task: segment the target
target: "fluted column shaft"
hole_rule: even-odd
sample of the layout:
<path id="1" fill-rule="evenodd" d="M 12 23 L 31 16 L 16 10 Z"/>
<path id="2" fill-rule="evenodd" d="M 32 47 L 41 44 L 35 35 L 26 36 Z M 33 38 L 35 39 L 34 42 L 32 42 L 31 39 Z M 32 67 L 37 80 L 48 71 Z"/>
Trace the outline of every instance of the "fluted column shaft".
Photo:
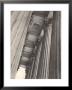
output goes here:
<path id="1" fill-rule="evenodd" d="M 19 66 L 21 67 L 25 67 L 29 69 L 31 66 L 33 61 L 34 60 L 30 58 L 33 56 L 33 51 L 35 47 L 37 42 L 42 29 L 44 22 L 45 18 L 48 16 L 48 12 L 42 12 L 38 11 L 40 12 L 33 12 L 31 20 L 29 25 L 27 34 L 24 47 L 23 48 L 23 49 L 20 61 Z"/>

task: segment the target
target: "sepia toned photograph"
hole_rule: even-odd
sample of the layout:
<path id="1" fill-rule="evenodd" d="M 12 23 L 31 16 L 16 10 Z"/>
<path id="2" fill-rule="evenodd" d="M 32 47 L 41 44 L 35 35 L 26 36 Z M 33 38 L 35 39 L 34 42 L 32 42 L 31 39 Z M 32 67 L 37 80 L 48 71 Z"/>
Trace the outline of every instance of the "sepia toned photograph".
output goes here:
<path id="1" fill-rule="evenodd" d="M 67 85 L 68 83 L 68 24 L 68 4 L 4 4 L 4 45 L 4 85 L 7 86 L 54 86 Z"/>
<path id="2" fill-rule="evenodd" d="M 61 46 L 60 44 L 61 40 L 60 36 L 61 32 L 60 33 L 61 23 L 61 12 L 59 11 L 12 11 L 10 12 L 11 18 L 11 32 L 11 51 L 11 78 L 14 79 L 61 79 L 61 55 L 60 57 L 61 51 Z"/>

